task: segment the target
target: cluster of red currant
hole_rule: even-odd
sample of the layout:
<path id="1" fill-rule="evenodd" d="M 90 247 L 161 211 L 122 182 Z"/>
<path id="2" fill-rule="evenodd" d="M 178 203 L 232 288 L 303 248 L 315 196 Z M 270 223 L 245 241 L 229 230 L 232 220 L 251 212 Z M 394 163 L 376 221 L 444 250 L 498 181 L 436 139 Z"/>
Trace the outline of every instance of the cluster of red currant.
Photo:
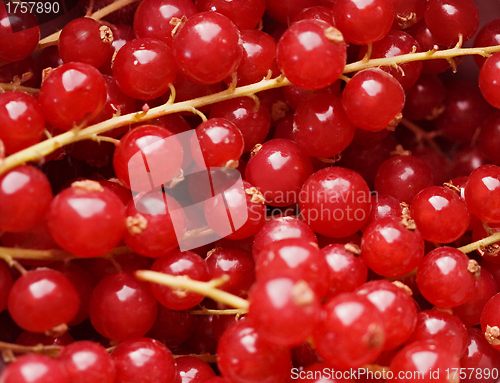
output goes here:
<path id="1" fill-rule="evenodd" d="M 32 27 L 34 15 L 0 3 L 0 252 L 0 383 L 202 383 L 377 382 L 492 383 L 500 381 L 500 132 L 500 52 L 500 18 L 487 23 L 479 32 L 479 8 L 470 0 L 144 0 L 88 0 L 87 16 L 70 21 L 61 31 L 40 40 L 40 27 Z M 457 72 L 463 56 L 473 54 L 480 69 L 478 81 L 463 80 Z M 475 36 L 473 49 L 461 46 Z"/>

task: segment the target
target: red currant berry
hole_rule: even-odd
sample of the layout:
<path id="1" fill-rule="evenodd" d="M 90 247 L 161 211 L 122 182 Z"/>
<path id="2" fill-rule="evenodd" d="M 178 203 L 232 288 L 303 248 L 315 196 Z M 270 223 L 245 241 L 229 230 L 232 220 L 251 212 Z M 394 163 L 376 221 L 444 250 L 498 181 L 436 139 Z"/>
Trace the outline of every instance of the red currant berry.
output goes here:
<path id="1" fill-rule="evenodd" d="M 255 28 L 264 14 L 266 6 L 266 0 L 235 0 L 231 1 L 221 0 L 196 0 L 196 6 L 199 12 L 203 12 L 212 11 L 217 12 L 229 18 L 236 26 L 240 31 L 247 30 L 251 30 Z"/>
<path id="2" fill-rule="evenodd" d="M 309 176 L 313 173 L 313 169 L 310 157 L 301 150 L 298 145 L 291 141 L 284 139 L 274 139 L 265 142 L 259 150 L 248 162 L 245 172 L 245 179 L 260 190 L 264 196 L 267 204 L 274 206 L 288 206 L 298 202 L 299 193 L 302 186 Z"/>
<path id="3" fill-rule="evenodd" d="M 172 197 L 165 193 L 153 191 L 130 201 L 126 208 L 126 222 L 127 230 L 124 236 L 125 243 L 134 251 L 141 255 L 155 258 L 166 254 L 178 246 L 178 241 L 184 236 L 186 218 L 182 209 L 178 202 Z"/>
<path id="4" fill-rule="evenodd" d="M 278 277 L 257 282 L 250 295 L 249 317 L 252 319 L 257 331 L 268 340 L 273 343 L 284 346 L 298 345 L 311 335 L 320 317 L 321 310 L 319 299 L 306 281 L 296 278 Z M 280 315 L 276 315 L 279 311 Z"/>
<path id="5" fill-rule="evenodd" d="M 394 10 L 393 1 L 387 0 L 372 0 L 364 2 L 356 0 L 335 0 L 333 8 L 333 13 L 337 28 L 339 28 L 347 42 L 359 45 L 363 45 L 380 40 L 389 32 L 393 23 L 394 15 Z"/>
<path id="6" fill-rule="evenodd" d="M 278 346 L 267 341 L 265 337 L 260 334 L 254 324 L 249 319 L 245 319 L 232 324 L 223 334 L 219 341 L 217 348 L 217 365 L 223 376 L 235 383 L 284 383 L 290 375 L 291 361 L 290 350 L 286 347 Z"/>
<path id="7" fill-rule="evenodd" d="M 343 108 L 341 99 L 337 95 L 323 94 L 318 94 L 301 103 L 295 113 L 293 123 L 293 137 L 298 146 L 307 154 L 314 157 L 332 157 L 340 153 L 348 147 L 352 141 L 356 131 L 355 127 L 348 118 Z"/>
<path id="8" fill-rule="evenodd" d="M 476 281 L 471 270 L 471 263 L 467 255 L 454 248 L 448 247 L 440 247 L 428 253 L 420 264 L 417 273 L 417 283 L 420 291 L 427 300 L 437 306 L 446 307 L 453 307 L 461 305 L 473 297 Z"/>
<path id="9" fill-rule="evenodd" d="M 176 370 L 175 361 L 169 349 L 159 342 L 153 339 L 147 338 L 140 338 L 123 342 L 116 347 L 111 356 L 116 367 L 116 376 L 115 383 L 125 383 L 129 382 L 146 383 L 162 383 L 175 382 L 176 374 Z"/>
<path id="10" fill-rule="evenodd" d="M 294 278 L 298 280 L 303 280 L 308 283 L 311 288 L 319 298 L 324 297 L 328 291 L 329 277 L 329 269 L 325 258 L 315 245 L 309 242 L 304 238 L 290 238 L 283 239 L 270 245 L 267 249 L 262 252 L 256 261 L 256 276 L 258 281 L 266 280 L 283 276 Z"/>
<path id="11" fill-rule="evenodd" d="M 469 226 L 470 218 L 469 212 L 463 199 L 455 192 L 449 189 L 438 186 L 434 186 L 423 189 L 416 195 L 411 204 L 411 216 L 424 239 L 430 242 L 439 243 L 449 243 L 455 241 L 463 235 Z"/>
<path id="12" fill-rule="evenodd" d="M 482 28 L 478 33 L 474 41 L 474 47 L 483 47 L 499 45 L 500 43 L 500 19 L 494 19 L 482 27 Z M 475 55 L 474 59 L 477 65 L 481 68 L 486 60 L 486 58 L 480 55 Z"/>
<path id="13" fill-rule="evenodd" d="M 91 121 L 99 115 L 103 109 L 106 101 L 106 85 L 103 76 L 97 69 L 90 65 L 76 62 L 65 64 L 51 71 L 49 75 L 43 83 L 40 91 L 39 100 L 46 120 L 56 128 L 67 131 L 87 121 Z"/>
<path id="14" fill-rule="evenodd" d="M 196 7 L 191 0 L 145 0 L 140 3 L 134 15 L 134 21 L 133 25 L 135 34 L 138 38 L 150 38 L 160 40 L 171 47 L 173 42 L 172 32 L 175 26 L 170 23 L 173 18 L 182 19 L 183 15 L 188 18 L 197 13 Z"/>
<path id="15" fill-rule="evenodd" d="M 414 382 L 414 375 L 419 377 L 418 379 L 426 382 L 445 383 L 450 381 L 445 371 L 449 368 L 449 371 L 460 370 L 460 365 L 457 357 L 448 350 L 445 345 L 437 344 L 425 341 L 411 343 L 398 352 L 391 362 L 390 367 L 396 382 L 407 383 Z"/>
<path id="16" fill-rule="evenodd" d="M 112 52 L 113 33 L 109 27 L 101 24 L 95 20 L 88 17 L 82 17 L 70 21 L 62 30 L 58 42 L 58 50 L 61 58 L 64 63 L 73 62 L 79 62 L 88 64 L 98 68 L 104 64 Z"/>
<path id="17" fill-rule="evenodd" d="M 97 381 L 104 383 L 113 383 L 115 378 L 116 372 L 114 364 L 110 356 L 104 347 L 97 343 L 89 341 L 78 341 L 64 347 L 58 357 L 58 361 L 62 363 L 68 373 L 69 379 L 74 383 L 93 383 Z"/>
<path id="18" fill-rule="evenodd" d="M 23 232 L 34 228 L 38 225 L 43 222 L 48 211 L 53 198 L 51 186 L 45 174 L 36 168 L 30 165 L 22 165 L 0 176 L 0 230 L 11 232 Z"/>
<path id="19" fill-rule="evenodd" d="M 353 124 L 360 128 L 371 131 L 376 131 L 384 129 L 399 119 L 405 100 L 405 96 L 404 91 L 401 85 L 394 77 L 379 69 L 367 69 L 357 73 L 347 84 L 342 95 L 342 101 L 346 114 Z"/>
<path id="20" fill-rule="evenodd" d="M 158 306 L 155 298 L 151 291 L 149 284 L 145 282 L 138 281 L 132 273 L 121 272 L 109 275 L 100 281 L 94 290 L 90 301 L 89 314 L 92 324 L 98 333 L 112 340 L 124 341 L 145 335 L 153 325 L 156 318 Z"/>
<path id="21" fill-rule="evenodd" d="M 373 362 L 383 350 L 385 338 L 384 323 L 379 311 L 367 298 L 353 293 L 345 293 L 332 298 L 323 308 L 324 312 L 320 323 L 316 328 L 313 337 L 315 346 L 319 356 L 336 369 L 355 368 L 367 363 Z"/>
<path id="22" fill-rule="evenodd" d="M 28 354 L 19 357 L 13 362 L 5 368 L 1 375 L 0 380 L 3 383 L 70 383 L 70 379 L 63 365 L 49 356 L 37 354 Z"/>
<path id="23" fill-rule="evenodd" d="M 277 58 L 279 66 L 287 78 L 295 85 L 307 89 L 316 89 L 323 88 L 333 83 L 340 76 L 346 63 L 347 56 L 345 43 L 339 31 L 325 22 L 313 20 L 304 20 L 293 24 L 288 28 L 279 41 L 277 49 Z"/>
<path id="24" fill-rule="evenodd" d="M 290 238 L 300 238 L 311 243 L 317 243 L 316 235 L 314 233 L 307 224 L 293 217 L 281 217 L 272 220 L 264 225 L 260 231 L 255 236 L 252 246 L 252 252 L 254 260 L 258 259 L 261 253 L 267 250 L 273 243 Z"/>
<path id="25" fill-rule="evenodd" d="M 12 92 L 6 92 L 0 95 L 0 139 L 3 143 L 6 154 L 12 154 L 37 143 L 41 140 L 43 132 L 45 128 L 45 123 L 42 110 L 37 100 L 29 94 L 21 92 L 14 91 Z"/>
<path id="26" fill-rule="evenodd" d="M 250 152 L 256 144 L 263 143 L 268 135 L 271 124 L 271 118 L 268 110 L 260 104 L 259 100 L 253 100 L 248 97 L 243 97 L 221 102 L 213 105 L 210 111 L 210 119 L 217 118 L 222 118 L 228 120 L 238 127 L 243 136 L 244 144 L 244 152 Z"/>
<path id="27" fill-rule="evenodd" d="M 198 358 L 193 356 L 182 356 L 175 359 L 177 375 L 176 383 L 204 383 L 208 380 L 216 376 L 214 371 L 209 364 Z"/>
<path id="28" fill-rule="evenodd" d="M 265 223 L 266 215 L 266 207 L 264 198 L 261 192 L 247 181 L 242 181 L 243 188 L 239 188 L 241 184 L 231 181 L 222 184 L 215 189 L 216 197 L 212 198 L 205 203 L 204 212 L 207 222 L 212 229 L 219 235 L 228 239 L 235 240 L 247 238 L 256 234 L 262 227 Z"/>
<path id="29" fill-rule="evenodd" d="M 339 238 L 348 236 L 355 233 L 365 224 L 371 209 L 371 196 L 370 191 L 366 183 L 360 175 L 352 170 L 340 167 L 329 167 L 315 173 L 304 183 L 299 196 L 299 205 L 301 213 L 306 223 L 316 232 L 330 237 Z"/>
<path id="30" fill-rule="evenodd" d="M 379 311 L 382 316 L 383 320 L 386 337 L 384 345 L 384 350 L 392 350 L 403 344 L 412 334 L 417 323 L 417 307 L 415 302 L 411 297 L 411 291 L 407 293 L 408 286 L 401 287 L 387 281 L 382 280 L 378 281 L 371 281 L 365 284 L 356 290 L 356 294 L 366 297 Z"/>
<path id="31" fill-rule="evenodd" d="M 410 204 L 416 194 L 425 188 L 433 185 L 433 175 L 429 166 L 420 159 L 414 156 L 397 156 L 387 159 L 379 168 L 375 177 L 375 190 L 380 193 L 387 194 L 395 197 L 398 201 Z"/>
<path id="32" fill-rule="evenodd" d="M 0 4 L 0 60 L 11 62 L 16 62 L 25 59 L 34 51 L 38 44 L 40 37 L 40 28 L 38 25 L 38 21 L 34 15 L 29 10 L 28 6 L 15 8 L 9 3 Z M 6 4 L 10 6 L 7 8 Z"/>
<path id="33" fill-rule="evenodd" d="M 425 245 L 422 237 L 418 230 L 411 230 L 403 225 L 401 218 L 387 217 L 374 221 L 365 229 L 362 238 L 362 256 L 368 267 L 377 273 L 384 276 L 391 277 L 400 277 L 414 270 L 420 263 L 424 255 Z"/>
<path id="34" fill-rule="evenodd" d="M 463 43 L 473 37 L 477 30 L 479 25 L 479 10 L 472 0 L 430 0 L 425 11 L 425 21 L 431 32 L 438 40 L 445 44 L 456 44 L 459 40 L 461 34 Z"/>
<path id="35" fill-rule="evenodd" d="M 78 294 L 73 285 L 63 274 L 57 271 L 49 269 L 39 269 L 29 272 L 19 278 L 12 287 L 9 295 L 8 304 L 8 309 L 11 316 L 18 326 L 28 331 L 39 333 L 43 333 L 61 325 L 71 322 L 77 313 L 80 302 Z"/>
<path id="36" fill-rule="evenodd" d="M 469 177 L 465 189 L 465 199 L 470 212 L 483 221 L 493 223 L 500 223 L 500 167 L 493 165 L 484 165 L 476 169 Z"/>
<path id="37" fill-rule="evenodd" d="M 149 38 L 143 38 L 134 40 L 125 44 L 118 52 L 113 62 L 113 75 L 118 85 L 123 92 L 133 98 L 144 100 L 151 100 L 159 97 L 169 90 L 169 84 L 173 83 L 175 79 L 177 70 L 176 66 L 174 62 L 170 47 L 161 41 Z"/>
<path id="38" fill-rule="evenodd" d="M 174 252 L 168 255 L 158 258 L 152 265 L 151 270 L 171 275 L 177 275 L 186 276 L 193 280 L 204 281 L 208 281 L 210 277 L 207 266 L 202 258 L 195 253 L 189 251 L 185 252 Z M 199 294 L 156 284 L 152 284 L 151 289 L 157 300 L 164 306 L 171 310 L 183 311 L 191 308 L 200 303 L 205 297 Z"/>
<path id="39" fill-rule="evenodd" d="M 330 298 L 342 293 L 352 292 L 366 282 L 368 275 L 368 269 L 362 257 L 351 250 L 359 250 L 359 248 L 342 244 L 331 244 L 321 248 L 321 253 L 325 256 L 329 270 L 329 291 L 326 297 Z"/>
<path id="40" fill-rule="evenodd" d="M 191 80 L 203 84 L 214 84 L 223 80 L 235 71 L 242 57 L 242 49 L 239 43 L 240 34 L 237 28 L 229 18 L 217 12 L 201 12 L 189 18 L 184 24 L 174 38 L 173 47 L 173 54 L 180 71 Z"/>
<path id="41" fill-rule="evenodd" d="M 71 187 L 64 190 L 55 197 L 51 205 L 47 220 L 50 233 L 61 247 L 80 257 L 90 257 L 104 254 L 116 247 L 125 233 L 125 208 L 120 199 L 111 191 L 102 187 L 99 183 L 92 181 L 74 182 Z"/>
<path id="42" fill-rule="evenodd" d="M 191 145 L 191 150 L 194 159 L 201 168 L 222 167 L 226 166 L 231 167 L 235 160 L 237 162 L 243 153 L 244 147 L 244 139 L 242 133 L 234 123 L 223 118 L 212 118 L 199 125 L 196 129 L 196 134 L 192 136 Z"/>

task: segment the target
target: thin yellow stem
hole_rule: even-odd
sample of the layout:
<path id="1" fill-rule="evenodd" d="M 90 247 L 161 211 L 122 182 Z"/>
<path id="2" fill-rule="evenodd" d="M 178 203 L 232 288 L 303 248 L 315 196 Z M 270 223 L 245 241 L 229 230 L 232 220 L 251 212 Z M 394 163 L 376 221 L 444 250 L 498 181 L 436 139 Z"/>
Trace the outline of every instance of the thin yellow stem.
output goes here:
<path id="1" fill-rule="evenodd" d="M 189 311 L 189 314 L 196 315 L 243 315 L 245 314 L 249 311 L 245 309 L 227 309 L 223 310 L 209 309 L 204 308 L 200 310 L 193 310 Z"/>
<path id="2" fill-rule="evenodd" d="M 18 353 L 33 353 L 42 354 L 54 357 L 58 356 L 63 347 L 54 345 L 45 346 L 41 344 L 34 346 L 26 346 L 0 341 L 0 351 L 12 351 Z"/>
<path id="3" fill-rule="evenodd" d="M 70 253 L 66 251 L 57 249 L 43 250 L 39 250 L 15 248 L 4 247 L 0 246 L 0 258 L 7 260 L 8 259 L 32 259 L 54 261 L 63 261 L 70 260 L 76 257 Z M 109 252 L 101 257 L 108 257 L 114 255 L 119 255 L 131 253 L 131 250 L 125 246 L 114 248 L 111 252 Z"/>
<path id="4" fill-rule="evenodd" d="M 0 83 L 0 94 L 3 90 L 4 92 L 11 91 L 19 91 L 31 94 L 34 94 L 39 92 L 39 90 L 40 89 L 23 86 L 15 83 Z"/>
<path id="5" fill-rule="evenodd" d="M 500 232 L 497 232 L 483 239 L 458 248 L 458 250 L 459 250 L 465 253 L 469 253 L 475 250 L 479 249 L 479 247 L 484 246 L 488 246 L 500 241 Z"/>
<path id="6" fill-rule="evenodd" d="M 343 72 L 345 74 L 359 71 L 364 69 L 383 66 L 391 66 L 397 64 L 416 61 L 439 59 L 446 59 L 452 57 L 470 55 L 480 55 L 484 57 L 489 57 L 493 53 L 500 51 L 500 45 L 495 46 L 471 48 L 459 48 L 455 47 L 450 49 L 437 51 L 432 50 L 425 52 L 412 53 L 386 58 L 371 59 L 367 61 L 360 61 L 346 65 Z"/>
<path id="7" fill-rule="evenodd" d="M 175 288 L 182 289 L 198 293 L 210 298 L 218 302 L 223 303 L 238 309 L 248 310 L 249 305 L 248 301 L 230 293 L 217 289 L 212 281 L 206 282 L 195 281 L 185 276 L 175 276 L 148 270 L 139 270 L 135 272 L 137 278 L 143 280 Z"/>
<path id="8" fill-rule="evenodd" d="M 112 118 L 108 120 L 80 130 L 72 130 L 41 142 L 29 148 L 25 149 L 5 158 L 0 167 L 0 175 L 13 168 L 27 162 L 39 160 L 59 148 L 74 142 L 88 139 L 112 129 L 133 123 L 138 123 L 170 114 L 197 109 L 203 106 L 230 99 L 245 96 L 265 90 L 290 85 L 290 82 L 286 78 L 279 77 L 271 80 L 263 80 L 257 83 L 237 88 L 233 91 L 226 90 L 218 93 L 182 102 L 171 104 L 166 104 L 150 109 L 146 112 L 138 112 Z"/>

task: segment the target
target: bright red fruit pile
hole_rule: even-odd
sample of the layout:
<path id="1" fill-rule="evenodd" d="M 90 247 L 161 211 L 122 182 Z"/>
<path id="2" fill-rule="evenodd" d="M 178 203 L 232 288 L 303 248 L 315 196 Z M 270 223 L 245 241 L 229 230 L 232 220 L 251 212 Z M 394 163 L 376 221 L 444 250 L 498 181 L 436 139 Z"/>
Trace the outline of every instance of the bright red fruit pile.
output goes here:
<path id="1" fill-rule="evenodd" d="M 122 6 L 102 19 L 91 12 L 104 8 L 113 0 L 86 1 L 91 16 L 70 21 L 58 35 L 40 39 L 40 28 L 21 29 L 34 15 L 10 10 L 15 3 L 0 3 L 0 106 L 0 351 L 0 383 L 229 383 L 350 382 L 493 383 L 500 381 L 500 243 L 500 130 L 500 53 L 475 57 L 480 70 L 476 82 L 461 75 L 461 44 L 471 39 L 475 46 L 500 51 L 500 18 L 480 28 L 479 11 L 473 0 L 142 0 Z M 169 286 L 149 281 L 147 270 L 179 277 Z M 100 134 L 80 139 L 98 124 Z M 426 60 L 436 51 L 448 53 L 437 60 Z M 485 243 L 465 246 L 488 237 Z"/>

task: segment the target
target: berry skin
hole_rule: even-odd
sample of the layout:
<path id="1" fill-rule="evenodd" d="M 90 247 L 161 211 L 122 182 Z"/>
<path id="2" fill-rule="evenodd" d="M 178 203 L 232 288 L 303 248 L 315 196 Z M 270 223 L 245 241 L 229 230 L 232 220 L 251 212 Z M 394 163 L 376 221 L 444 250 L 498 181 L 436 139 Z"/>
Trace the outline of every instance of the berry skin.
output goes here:
<path id="1" fill-rule="evenodd" d="M 469 177 L 465 189 L 465 200 L 470 211 L 473 214 L 483 221 L 491 223 L 500 223 L 500 167 L 493 165 L 484 165 L 476 169 Z"/>
<path id="2" fill-rule="evenodd" d="M 332 84 L 341 74 L 346 62 L 346 46 L 340 33 L 330 25 L 324 22 L 315 20 L 304 20 L 292 24 L 285 32 L 279 41 L 277 49 L 277 55 L 278 65 L 286 76 L 295 85 L 307 89 L 320 89 Z"/>
<path id="3" fill-rule="evenodd" d="M 19 357 L 3 371 L 0 378 L 0 382 L 5 383 L 70 383 L 70 379 L 63 365 L 49 356 L 37 354 L 27 354 Z"/>
<path id="4" fill-rule="evenodd" d="M 240 33 L 231 20 L 224 15 L 214 12 L 200 12 L 189 18 L 176 35 L 173 42 L 173 54 L 180 71 L 192 81 L 203 84 L 214 84 L 222 81 L 236 70 L 242 56 L 242 49 L 239 43 Z M 198 29 L 205 33 L 197 33 Z"/>
<path id="5" fill-rule="evenodd" d="M 353 234 L 361 228 L 367 220 L 371 210 L 370 191 L 366 183 L 359 174 L 349 169 L 338 167 L 330 167 L 319 171 L 310 176 L 303 186 L 299 195 L 299 205 L 302 216 L 314 231 L 320 234 L 335 238 L 345 237 Z"/>
<path id="6" fill-rule="evenodd" d="M 77 126 L 86 121 L 91 121 L 100 114 L 104 107 L 106 100 L 106 85 L 102 74 L 95 68 L 87 64 L 75 62 L 62 65 L 52 71 L 44 82 L 40 90 L 39 101 L 43 111 L 45 119 L 56 128 L 67 131 Z"/>
<path id="7" fill-rule="evenodd" d="M 51 205 L 47 220 L 49 229 L 56 242 L 63 248 L 80 257 L 90 257 L 104 254 L 116 247 L 125 232 L 125 208 L 117 195 L 94 181 L 83 181 L 74 183 L 55 197 Z"/>
<path id="8" fill-rule="evenodd" d="M 464 303 L 473 297 L 475 286 L 475 279 L 470 269 L 470 260 L 465 254 L 455 248 L 447 247 L 440 247 L 428 253 L 420 264 L 417 273 L 417 284 L 422 295 L 430 302 L 437 306 L 444 307 L 454 307 Z"/>
<path id="9" fill-rule="evenodd" d="M 35 144 L 41 140 L 43 132 L 45 128 L 45 123 L 42 110 L 39 103 L 34 97 L 22 92 L 15 91 L 11 92 L 6 92 L 0 95 L 0 140 L 2 140 L 6 153 L 11 154 Z"/>
<path id="10" fill-rule="evenodd" d="M 80 304 L 80 300 L 78 294 L 73 285 L 63 274 L 57 271 L 48 269 L 39 269 L 29 272 L 18 279 L 11 288 L 8 301 L 8 310 L 14 321 L 22 328 L 28 331 L 39 333 L 43 333 L 56 327 L 71 322 L 76 315 Z"/>

